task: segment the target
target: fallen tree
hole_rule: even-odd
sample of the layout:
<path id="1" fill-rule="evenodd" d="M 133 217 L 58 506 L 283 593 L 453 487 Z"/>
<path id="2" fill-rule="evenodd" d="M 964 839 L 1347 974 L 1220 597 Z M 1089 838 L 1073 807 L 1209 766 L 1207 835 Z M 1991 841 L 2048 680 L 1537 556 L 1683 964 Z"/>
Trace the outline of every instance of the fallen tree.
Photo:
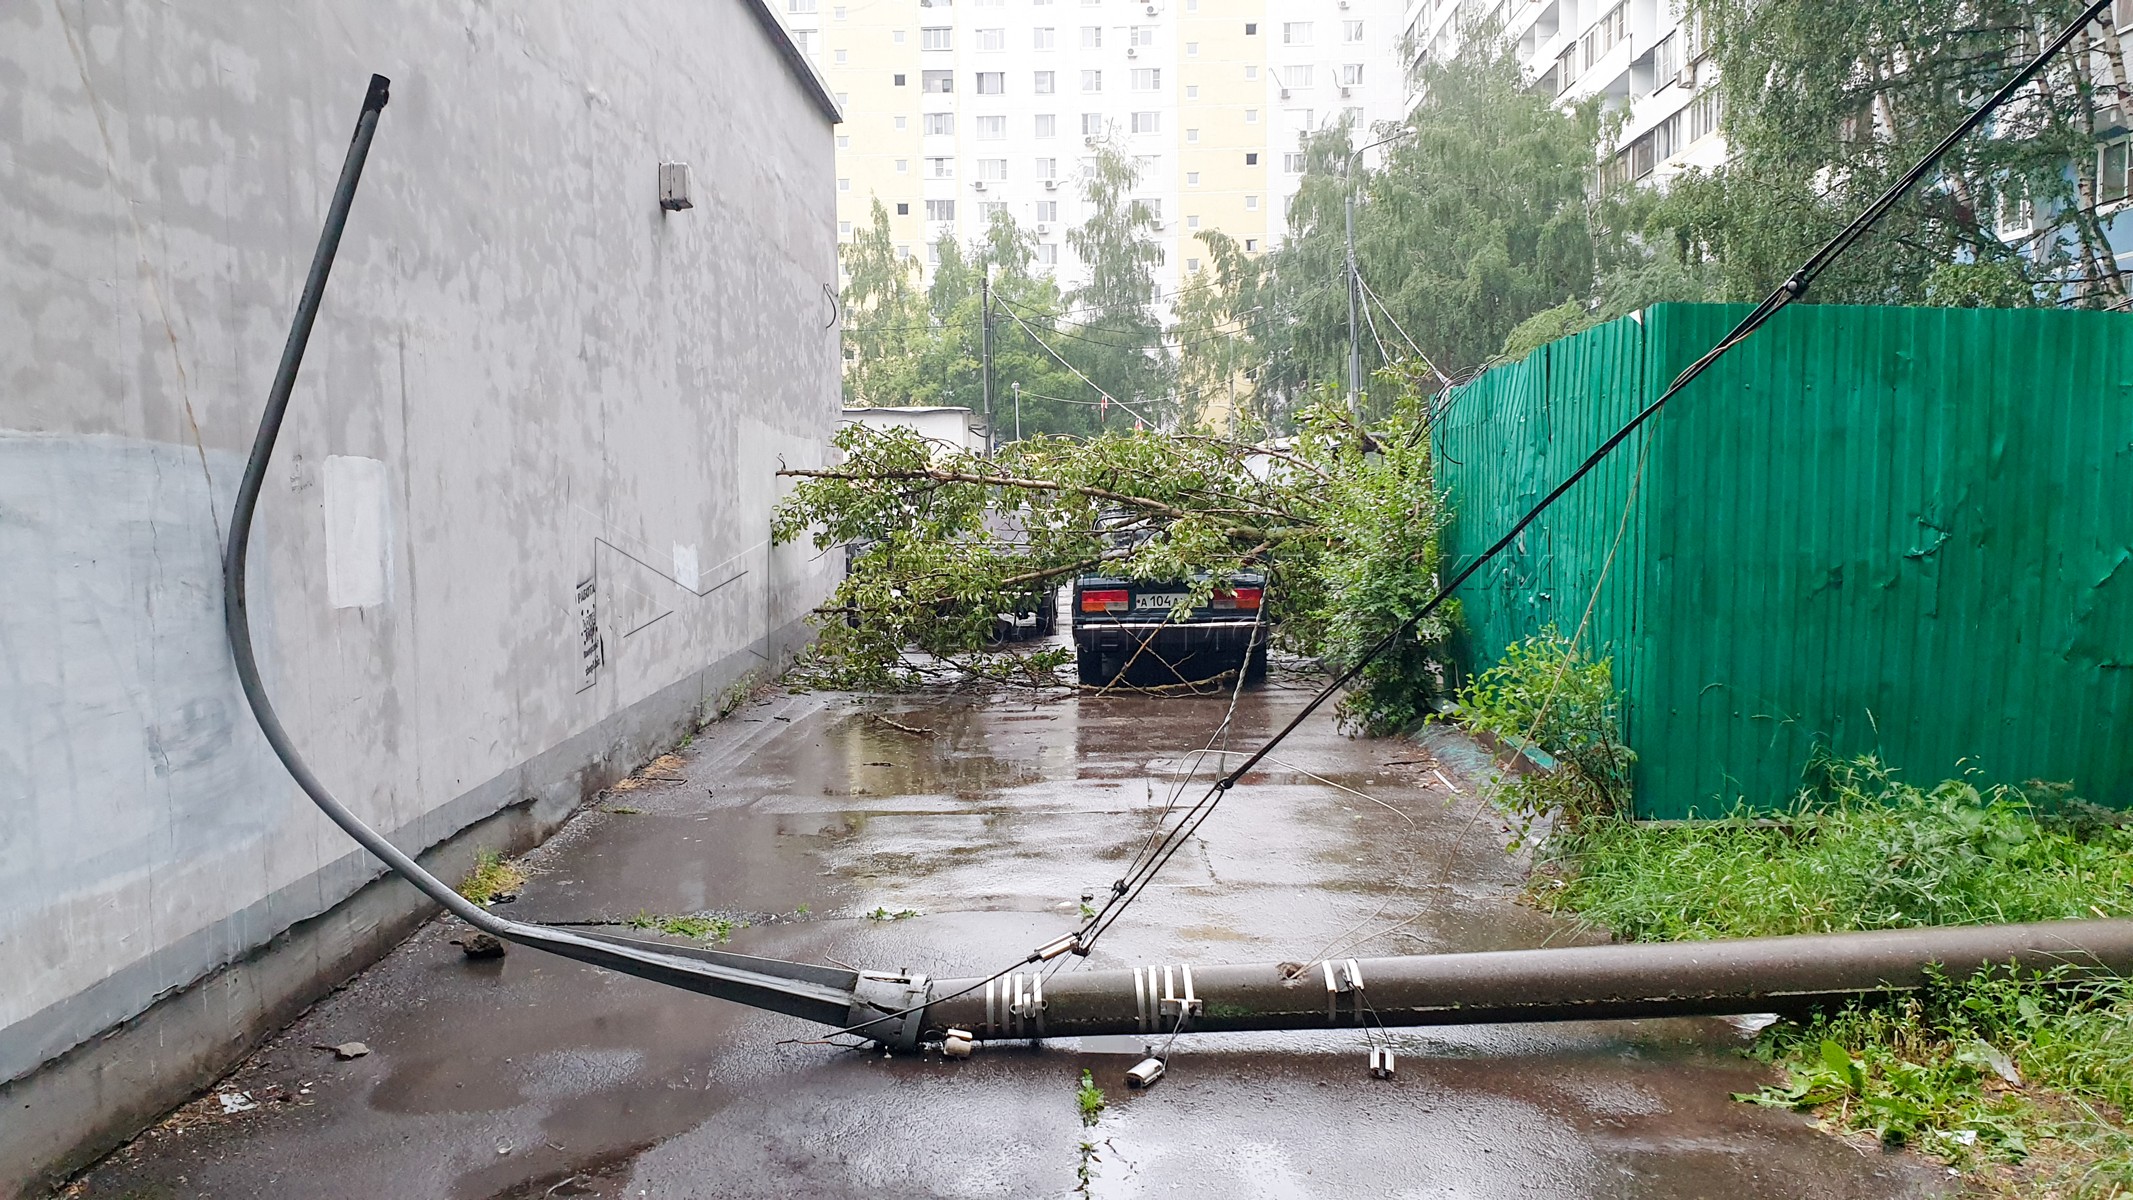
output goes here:
<path id="1" fill-rule="evenodd" d="M 988 456 L 934 444 L 909 431 L 849 425 L 836 436 L 844 461 L 828 468 L 780 470 L 801 483 L 776 509 L 773 532 L 781 543 L 807 539 L 824 552 L 847 548 L 850 570 L 821 616 L 813 670 L 839 686 L 906 687 L 943 674 L 1035 685 L 1052 685 L 1068 652 L 1003 653 L 991 646 L 997 613 L 1014 611 L 1080 574 L 1096 571 L 1144 580 L 1186 581 L 1189 608 L 1236 571 L 1267 574 L 1267 615 L 1284 647 L 1343 666 L 1418 610 L 1432 591 L 1444 506 L 1432 483 L 1427 436 L 1431 397 L 1410 385 L 1387 418 L 1364 429 L 1337 405 L 1321 404 L 1303 412 L 1294 437 L 1263 444 L 1195 434 L 1119 433 L 1084 439 L 1045 437 L 1012 442 Z M 1397 727 L 1418 716 L 1434 676 L 1427 665 L 1454 617 L 1448 612 L 1372 663 L 1341 711 L 1354 724 L 1371 732 Z"/>

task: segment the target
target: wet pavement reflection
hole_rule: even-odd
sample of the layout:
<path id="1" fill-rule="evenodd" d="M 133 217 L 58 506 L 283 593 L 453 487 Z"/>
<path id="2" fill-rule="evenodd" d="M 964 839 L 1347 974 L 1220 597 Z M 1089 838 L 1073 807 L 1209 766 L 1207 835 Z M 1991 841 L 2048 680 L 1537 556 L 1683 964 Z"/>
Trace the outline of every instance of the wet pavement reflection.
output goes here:
<path id="1" fill-rule="evenodd" d="M 275 1039 L 223 1087 L 261 1099 L 258 1109 L 225 1116 L 211 1094 L 88 1175 L 78 1193 L 90 1197 L 1036 1196 L 1413 1197 L 1877 1197 L 1942 1195 L 1944 1170 L 1816 1133 L 1804 1118 L 1731 1102 L 1766 1079 L 1736 1023 L 1704 1020 L 1394 1031 L 1398 1078 L 1369 1079 L 1359 1033 L 1184 1035 L 1160 1086 L 1129 1093 L 1121 1076 L 1141 1048 L 1120 1038 L 986 1047 L 968 1061 L 886 1056 L 813 1043 L 817 1028 L 520 950 L 491 962 L 465 960 L 438 921 Z M 1102 893 L 1132 858 L 1181 773 L 1195 766 L 1224 712 L 1227 698 L 773 695 L 711 727 L 657 781 L 608 798 L 532 856 L 516 918 L 600 924 L 697 914 L 739 922 L 729 947 L 746 953 L 963 976 L 989 973 L 1075 926 L 1083 893 Z M 1524 870 L 1472 794 L 1483 759 L 1449 734 L 1430 743 L 1349 740 L 1320 715 L 1247 780 L 1086 962 L 1092 968 L 1160 961 L 1245 962 L 1531 946 L 1578 937 L 1568 926 L 1515 902 Z M 1227 745 L 1248 748 L 1304 703 L 1307 682 L 1277 677 L 1241 698 Z M 1085 1067 L 1110 1098 L 1094 1125 L 1083 1126 L 1074 1092 Z M 345 1063 L 316 1048 L 352 1040 L 373 1052 Z"/>

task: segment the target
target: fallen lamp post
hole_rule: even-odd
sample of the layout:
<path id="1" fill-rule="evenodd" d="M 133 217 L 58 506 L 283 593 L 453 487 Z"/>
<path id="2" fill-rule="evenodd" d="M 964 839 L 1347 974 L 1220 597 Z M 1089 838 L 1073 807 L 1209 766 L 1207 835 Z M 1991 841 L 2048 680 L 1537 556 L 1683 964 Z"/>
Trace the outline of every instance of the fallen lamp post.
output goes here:
<path id="1" fill-rule="evenodd" d="M 1611 1019 L 1785 1011 L 1920 990 L 1941 971 L 1954 976 L 1993 966 L 2088 975 L 2133 972 L 2133 921 L 2105 919 L 1954 928 L 1945 927 L 1707 942 L 1609 945 L 1256 965 L 1170 964 L 1119 969 L 1055 970 L 1058 958 L 1083 949 L 1078 934 L 1064 935 L 1010 970 L 987 978 L 930 980 L 923 975 L 812 965 L 505 920 L 460 895 L 338 801 L 303 761 L 265 693 L 252 644 L 246 592 L 246 557 L 256 505 L 377 121 L 388 100 L 389 80 L 373 76 L 240 487 L 225 551 L 225 617 L 239 682 L 265 736 L 294 779 L 323 813 L 397 874 L 470 926 L 500 939 L 634 976 L 826 1025 L 899 1052 L 938 1042 L 949 1056 L 967 1056 L 981 1041 L 1094 1035 L 1349 1028 Z M 1143 1087 L 1161 1077 L 1163 1060 L 1152 1054 L 1134 1069 Z M 1391 1075 L 1390 1049 L 1373 1047 L 1372 1073 Z"/>

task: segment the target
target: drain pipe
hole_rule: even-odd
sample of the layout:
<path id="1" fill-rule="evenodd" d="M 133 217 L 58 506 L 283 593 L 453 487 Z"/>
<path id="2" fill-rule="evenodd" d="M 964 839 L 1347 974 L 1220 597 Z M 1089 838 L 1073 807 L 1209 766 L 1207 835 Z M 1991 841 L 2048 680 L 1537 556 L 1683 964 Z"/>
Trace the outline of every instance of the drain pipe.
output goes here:
<path id="1" fill-rule="evenodd" d="M 1717 941 L 1606 945 L 1240 966 L 1173 963 L 1117 970 L 1016 971 L 994 981 L 943 979 L 922 1023 L 929 1039 L 999 1040 L 1082 1035 L 1167 1034 L 1180 1024 L 1194 1032 L 1564 1021 L 1795 1011 L 1852 1000 L 1917 992 L 1938 969 L 1959 977 L 1992 966 L 2096 975 L 2133 972 L 2133 920 L 2079 920 L 2016 925 L 1929 928 Z"/>

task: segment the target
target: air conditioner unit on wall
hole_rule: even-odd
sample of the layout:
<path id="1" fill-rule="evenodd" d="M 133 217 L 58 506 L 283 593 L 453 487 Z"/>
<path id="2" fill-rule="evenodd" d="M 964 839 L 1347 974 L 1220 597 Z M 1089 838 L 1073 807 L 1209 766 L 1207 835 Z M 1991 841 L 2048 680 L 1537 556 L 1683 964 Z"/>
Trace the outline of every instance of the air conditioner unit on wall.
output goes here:
<path id="1" fill-rule="evenodd" d="M 1151 3 L 1144 6 L 1144 15 L 1152 17 L 1159 14 L 1159 6 L 1155 4 Z"/>
<path id="2" fill-rule="evenodd" d="M 1343 98 L 1349 98 L 1353 95 L 1350 86 L 1344 85 L 1339 88 L 1339 95 Z"/>
<path id="3" fill-rule="evenodd" d="M 1055 191 L 1058 187 L 1058 181 L 1055 179 L 1049 179 L 1044 181 L 1044 188 L 1048 191 Z"/>
<path id="4" fill-rule="evenodd" d="M 1044 222 L 1037 222 L 1034 227 L 1037 234 L 1044 235 L 1049 233 L 1049 224 Z"/>
<path id="5" fill-rule="evenodd" d="M 1697 73 L 1697 65 L 1695 61 L 1683 63 L 1677 75 L 1677 83 L 1684 88 L 1692 88 L 1696 85 Z"/>
<path id="6" fill-rule="evenodd" d="M 1130 59 L 1137 58 L 1138 54 L 1138 48 L 1129 46 L 1126 50 L 1126 57 Z"/>
<path id="7" fill-rule="evenodd" d="M 1291 98 L 1291 91 L 1287 88 L 1281 88 L 1279 94 L 1280 99 L 1287 100 Z"/>
<path id="8" fill-rule="evenodd" d="M 973 190 L 983 192 L 987 186 L 986 181 L 982 180 L 973 181 Z"/>

